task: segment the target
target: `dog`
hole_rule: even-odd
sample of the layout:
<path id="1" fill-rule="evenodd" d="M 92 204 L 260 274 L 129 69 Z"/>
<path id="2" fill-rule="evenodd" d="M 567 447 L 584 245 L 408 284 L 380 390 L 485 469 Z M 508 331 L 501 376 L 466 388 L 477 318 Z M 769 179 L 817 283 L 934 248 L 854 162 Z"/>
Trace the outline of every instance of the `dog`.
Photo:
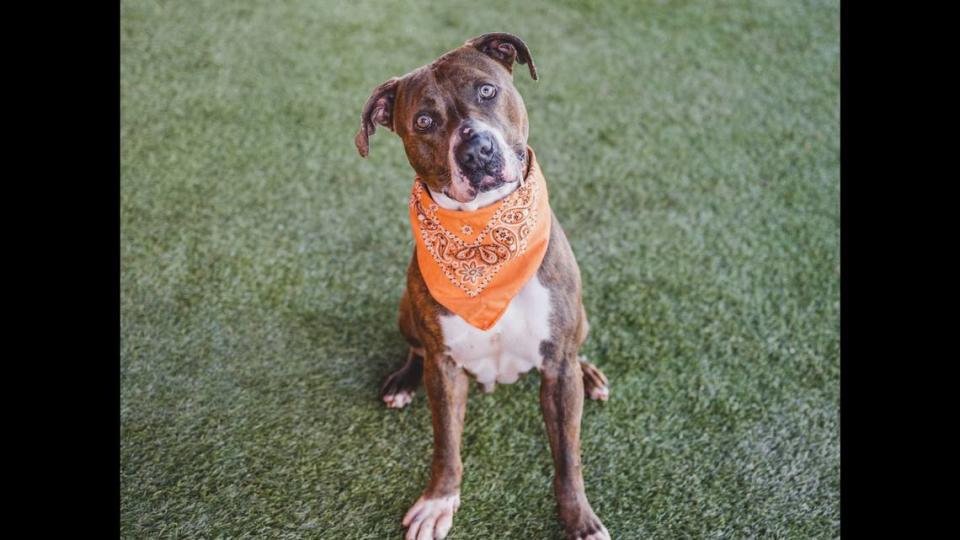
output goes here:
<path id="1" fill-rule="evenodd" d="M 513 84 L 514 64 L 526 65 L 533 80 L 539 79 L 528 46 L 517 35 L 489 32 L 400 77 L 393 77 L 376 87 L 364 105 L 355 144 L 362 158 L 369 155 L 369 139 L 379 124 L 400 136 L 409 162 L 416 174 L 410 200 L 410 218 L 417 244 L 408 266 L 406 287 L 399 304 L 399 328 L 410 347 L 404 366 L 388 377 L 379 394 L 389 408 L 400 408 L 410 403 L 422 379 L 432 414 L 434 442 L 430 479 L 426 489 L 401 520 L 408 540 L 445 538 L 459 506 L 462 469 L 460 450 L 470 376 L 474 376 L 485 392 L 492 392 L 496 383 L 509 384 L 534 367 L 541 372 L 540 402 L 555 468 L 554 488 L 559 518 L 568 539 L 609 540 L 610 535 L 588 502 L 581 470 L 580 427 L 584 398 L 606 400 L 610 394 L 607 377 L 578 353 L 589 327 L 581 298 L 581 276 L 567 238 L 547 202 L 546 185 L 532 149 L 527 146 L 529 127 L 525 104 Z"/>

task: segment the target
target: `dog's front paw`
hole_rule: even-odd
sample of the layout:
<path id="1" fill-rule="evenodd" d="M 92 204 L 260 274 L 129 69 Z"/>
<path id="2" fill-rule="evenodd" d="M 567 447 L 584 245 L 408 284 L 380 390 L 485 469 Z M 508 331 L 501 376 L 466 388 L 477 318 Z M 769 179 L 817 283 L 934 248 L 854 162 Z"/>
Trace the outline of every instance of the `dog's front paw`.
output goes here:
<path id="1" fill-rule="evenodd" d="M 565 520 L 561 518 L 563 521 L 567 521 L 565 528 L 568 540 L 610 540 L 610 534 L 597 516 L 589 507 L 581 508 L 579 512 L 571 513 L 569 517 Z"/>
<path id="2" fill-rule="evenodd" d="M 423 496 L 409 509 L 402 521 L 403 527 L 409 527 L 405 536 L 405 540 L 432 540 L 445 538 L 452 525 L 452 518 L 460 503 L 459 494 L 446 497 L 428 498 Z"/>

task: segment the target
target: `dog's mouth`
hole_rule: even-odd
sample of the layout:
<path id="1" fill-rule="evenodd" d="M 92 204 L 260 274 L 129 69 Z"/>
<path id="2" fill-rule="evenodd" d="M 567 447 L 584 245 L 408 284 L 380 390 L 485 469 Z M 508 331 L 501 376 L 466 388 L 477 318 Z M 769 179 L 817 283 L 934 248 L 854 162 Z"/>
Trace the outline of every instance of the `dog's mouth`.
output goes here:
<path id="1" fill-rule="evenodd" d="M 472 182 L 458 167 L 453 170 L 451 182 L 442 190 L 443 194 L 460 203 L 468 203 L 472 202 L 483 192 L 491 189 L 495 189 L 496 179 L 492 177 L 485 177 L 479 182 Z M 485 184 L 483 180 L 487 180 Z"/>
<path id="2" fill-rule="evenodd" d="M 458 170 L 453 173 L 456 177 L 447 187 L 443 189 L 442 193 L 455 200 L 462 203 L 468 203 L 474 201 L 480 194 L 497 190 L 506 184 L 516 182 L 518 179 L 508 179 L 501 170 L 491 173 L 485 171 L 477 175 L 472 179 Z"/>
<path id="3" fill-rule="evenodd" d="M 482 176 L 477 184 L 477 188 L 480 193 L 482 193 L 497 189 L 504 184 L 507 183 L 502 172 L 497 172 L 493 174 L 485 174 Z"/>
<path id="4" fill-rule="evenodd" d="M 482 193 L 494 190 L 505 184 L 505 182 L 502 178 L 486 177 L 481 183 L 479 187 L 480 192 Z"/>
<path id="5" fill-rule="evenodd" d="M 508 184 L 516 183 L 522 178 L 527 158 L 526 149 L 515 151 L 516 158 L 514 162 L 516 166 L 511 167 L 507 166 L 507 161 L 498 157 L 489 166 L 477 171 L 465 172 L 458 166 L 453 167 L 451 182 L 441 192 L 449 197 L 461 203 L 471 203 L 481 194 L 497 190 Z"/>

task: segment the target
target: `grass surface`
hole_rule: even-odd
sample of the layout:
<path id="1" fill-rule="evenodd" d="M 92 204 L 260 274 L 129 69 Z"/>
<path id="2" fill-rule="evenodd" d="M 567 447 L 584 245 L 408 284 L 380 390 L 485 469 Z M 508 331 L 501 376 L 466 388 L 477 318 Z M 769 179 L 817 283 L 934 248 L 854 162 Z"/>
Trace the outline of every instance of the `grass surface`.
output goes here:
<path id="1" fill-rule="evenodd" d="M 512 31 L 527 40 L 542 77 L 535 83 L 519 68 L 515 78 L 531 116 L 531 140 L 551 186 L 551 201 L 579 260 L 592 332 L 584 351 L 612 380 L 612 401 L 586 404 L 583 421 L 584 476 L 592 503 L 615 538 L 831 538 L 839 536 L 839 12 L 837 2 L 454 2 L 357 0 L 349 2 L 123 2 L 121 9 L 122 274 L 121 283 L 121 535 L 125 538 L 400 538 L 400 518 L 426 484 L 431 444 L 429 412 L 422 391 L 406 411 L 387 411 L 375 396 L 382 379 L 404 359 L 405 345 L 396 327 L 396 310 L 412 245 L 405 203 L 412 177 L 397 136 L 379 129 L 368 160 L 359 159 L 352 140 L 369 90 L 486 31 Z M 464 436 L 465 483 L 450 539 L 560 537 L 551 486 L 552 465 L 537 398 L 538 375 L 532 374 L 488 397 L 472 389 Z"/>

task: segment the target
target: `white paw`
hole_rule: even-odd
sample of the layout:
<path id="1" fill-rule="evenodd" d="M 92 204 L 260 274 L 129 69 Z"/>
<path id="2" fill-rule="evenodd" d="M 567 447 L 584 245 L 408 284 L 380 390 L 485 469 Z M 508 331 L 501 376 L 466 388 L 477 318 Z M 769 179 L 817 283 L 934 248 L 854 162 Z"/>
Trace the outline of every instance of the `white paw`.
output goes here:
<path id="1" fill-rule="evenodd" d="M 586 536 L 580 537 L 583 540 L 610 540 L 610 536 L 606 529 L 601 525 L 601 530 L 593 533 Z"/>
<path id="2" fill-rule="evenodd" d="M 602 523 L 590 509 L 589 515 L 585 516 L 582 522 L 574 527 L 574 531 L 568 532 L 567 537 L 571 540 L 610 540 L 610 534 Z"/>
<path id="3" fill-rule="evenodd" d="M 414 392 L 404 391 L 398 391 L 397 393 L 384 395 L 382 399 L 389 408 L 400 409 L 412 402 Z"/>
<path id="4" fill-rule="evenodd" d="M 459 495 L 453 495 L 448 497 L 436 498 L 425 498 L 421 496 L 405 515 L 402 522 L 404 527 L 409 527 L 405 536 L 405 540 L 426 540 L 443 539 L 449 531 L 452 525 L 452 518 L 460 503 Z"/>
<path id="5" fill-rule="evenodd" d="M 594 387 L 590 389 L 589 394 L 590 399 L 595 400 L 607 401 L 609 398 L 609 389 L 605 386 L 600 387 Z"/>

